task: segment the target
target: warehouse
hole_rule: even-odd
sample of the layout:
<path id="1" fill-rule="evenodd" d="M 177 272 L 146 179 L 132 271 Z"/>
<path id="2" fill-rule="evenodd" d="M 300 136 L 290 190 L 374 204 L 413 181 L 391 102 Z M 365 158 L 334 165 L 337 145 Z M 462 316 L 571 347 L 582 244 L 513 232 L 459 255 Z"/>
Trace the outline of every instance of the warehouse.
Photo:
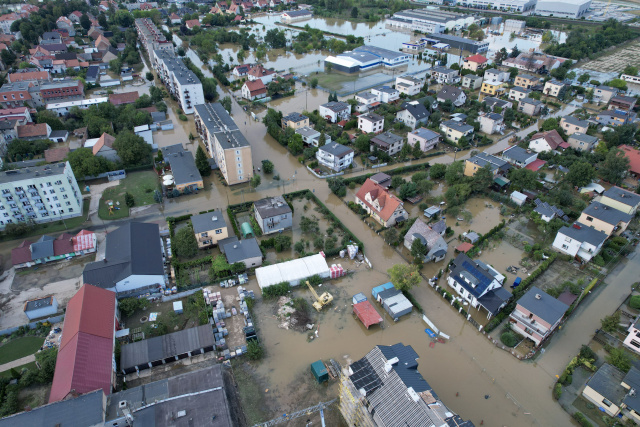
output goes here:
<path id="1" fill-rule="evenodd" d="M 411 55 L 374 46 L 369 46 L 365 45 L 356 48 L 352 51 L 343 53 L 336 56 L 330 56 L 325 59 L 325 63 L 331 63 L 334 70 L 346 73 L 354 73 L 382 66 L 391 67 L 395 67 L 409 62 Z"/>
<path id="2" fill-rule="evenodd" d="M 560 2 L 548 0 L 541 0 L 537 3 L 534 14 L 542 16 L 551 16 L 578 19 L 585 15 L 588 11 L 591 5 L 591 0 L 567 0 Z"/>
<path id="3" fill-rule="evenodd" d="M 417 31 L 427 33 L 441 33 L 447 30 L 459 29 L 464 28 L 470 25 L 474 22 L 474 18 L 470 15 L 466 15 L 443 11 L 435 9 L 426 9 L 404 10 L 396 13 L 386 21 L 388 26 L 413 31 Z"/>
<path id="4" fill-rule="evenodd" d="M 324 279 L 329 278 L 332 273 L 325 259 L 324 254 L 320 253 L 318 254 L 309 256 L 285 262 L 258 268 L 255 270 L 256 278 L 261 289 L 284 282 L 288 282 L 292 286 L 297 286 L 304 279 L 317 275 Z"/>
<path id="5" fill-rule="evenodd" d="M 427 38 L 426 38 L 429 43 L 434 44 L 434 41 L 448 44 L 451 48 L 458 49 L 474 54 L 488 51 L 489 46 L 488 42 L 477 41 L 466 38 L 444 34 L 429 34 Z"/>
<path id="6" fill-rule="evenodd" d="M 487 10 L 495 10 L 517 12 L 526 12 L 534 9 L 536 5 L 536 0 L 466 0 L 457 3 L 458 5 Z"/>
<path id="7" fill-rule="evenodd" d="M 212 326 L 208 324 L 128 344 L 122 346 L 120 367 L 123 374 L 127 374 L 146 369 L 211 351 L 214 349 L 214 338 Z"/>

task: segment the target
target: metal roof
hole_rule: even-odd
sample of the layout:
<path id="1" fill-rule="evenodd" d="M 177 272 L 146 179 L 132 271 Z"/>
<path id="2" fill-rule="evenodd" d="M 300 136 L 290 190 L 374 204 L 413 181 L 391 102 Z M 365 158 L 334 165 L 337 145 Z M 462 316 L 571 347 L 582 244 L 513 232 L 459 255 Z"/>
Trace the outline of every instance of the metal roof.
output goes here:
<path id="1" fill-rule="evenodd" d="M 221 210 L 217 210 L 213 212 L 209 212 L 197 215 L 191 216 L 191 222 L 195 233 L 200 233 L 227 227 L 226 222 L 224 218 Z"/>
<path id="2" fill-rule="evenodd" d="M 176 144 L 162 148 L 164 159 L 171 167 L 171 171 L 174 177 L 176 185 L 181 185 L 190 184 L 202 181 L 202 177 L 197 167 L 192 153 L 189 151 L 183 148 L 182 144 Z"/>
<path id="3" fill-rule="evenodd" d="M 561 319 L 569 307 L 568 305 L 558 300 L 535 286 L 532 286 L 517 302 L 517 304 L 545 321 L 551 325 L 554 325 L 557 321 Z"/>
<path id="4" fill-rule="evenodd" d="M 40 166 L 22 168 L 22 169 L 11 170 L 4 172 L 0 172 L 0 183 L 17 182 L 38 177 L 44 178 L 48 176 L 53 179 L 55 177 L 64 174 L 65 168 L 69 163 L 64 161 L 63 163 L 51 164 Z"/>
<path id="5" fill-rule="evenodd" d="M 244 261 L 250 258 L 262 257 L 262 253 L 256 239 L 254 237 L 225 245 L 224 252 L 228 263 L 231 264 Z"/>
<path id="6" fill-rule="evenodd" d="M 283 196 L 276 196 L 264 198 L 254 202 L 254 206 L 255 210 L 259 213 L 261 218 L 264 219 L 292 212 L 291 208 Z"/>
<path id="7" fill-rule="evenodd" d="M 630 192 L 619 187 L 612 187 L 604 192 L 603 196 L 619 202 L 628 206 L 634 207 L 640 204 L 640 195 Z"/>
<path id="8" fill-rule="evenodd" d="M 220 144 L 225 149 L 251 146 L 240 130 L 233 119 L 220 103 L 215 103 L 199 104 L 194 107 L 197 113 L 201 118 L 204 125 L 210 134 L 214 135 Z"/>
<path id="9" fill-rule="evenodd" d="M 598 202 L 594 201 L 583 210 L 583 214 L 596 218 L 611 225 L 617 226 L 620 222 L 629 223 L 633 217 L 632 215 L 626 213 Z"/>

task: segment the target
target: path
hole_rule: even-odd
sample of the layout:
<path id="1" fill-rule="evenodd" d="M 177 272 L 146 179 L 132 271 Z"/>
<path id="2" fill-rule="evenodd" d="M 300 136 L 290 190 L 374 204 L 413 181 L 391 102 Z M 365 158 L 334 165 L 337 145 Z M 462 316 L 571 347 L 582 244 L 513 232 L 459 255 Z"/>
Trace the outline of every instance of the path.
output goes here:
<path id="1" fill-rule="evenodd" d="M 10 362 L 0 365 L 0 372 L 4 372 L 9 370 L 35 361 L 35 356 L 36 355 L 33 354 L 14 360 Z"/>
<path id="2" fill-rule="evenodd" d="M 107 188 L 116 186 L 119 184 L 119 180 L 117 180 L 101 184 L 93 185 L 89 185 L 91 198 L 89 207 L 88 218 L 92 215 L 97 213 L 99 208 L 99 203 L 101 199 L 103 193 Z"/>

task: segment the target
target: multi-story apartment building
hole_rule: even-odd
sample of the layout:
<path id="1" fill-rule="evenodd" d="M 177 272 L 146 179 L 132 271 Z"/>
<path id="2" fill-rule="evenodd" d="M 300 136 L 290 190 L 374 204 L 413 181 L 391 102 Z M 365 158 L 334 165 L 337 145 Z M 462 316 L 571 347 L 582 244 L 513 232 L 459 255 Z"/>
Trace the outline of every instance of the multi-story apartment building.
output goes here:
<path id="1" fill-rule="evenodd" d="M 208 103 L 195 106 L 195 121 L 196 129 L 202 139 L 209 154 L 216 162 L 228 185 L 233 185 L 249 181 L 253 175 L 253 165 L 250 145 L 232 118 L 220 103 Z"/>
<path id="2" fill-rule="evenodd" d="M 157 71 L 158 75 L 166 87 L 169 93 L 173 95 L 178 101 L 185 114 L 192 114 L 194 111 L 194 106 L 205 103 L 204 95 L 201 83 L 199 79 L 192 71 L 188 69 L 180 58 L 176 56 L 173 51 L 165 50 L 154 50 L 152 64 L 153 68 Z"/>
<path id="3" fill-rule="evenodd" d="M 79 216 L 83 214 L 83 207 L 82 196 L 69 162 L 0 172 L 0 229 L 4 229 L 7 224 L 31 221 L 42 223 Z"/>
<path id="4" fill-rule="evenodd" d="M 138 34 L 138 38 L 151 57 L 151 52 L 158 50 L 168 50 L 172 52 L 174 51 L 173 43 L 169 40 L 167 40 L 163 33 L 158 29 L 150 18 L 139 18 L 135 20 L 135 26 Z"/>

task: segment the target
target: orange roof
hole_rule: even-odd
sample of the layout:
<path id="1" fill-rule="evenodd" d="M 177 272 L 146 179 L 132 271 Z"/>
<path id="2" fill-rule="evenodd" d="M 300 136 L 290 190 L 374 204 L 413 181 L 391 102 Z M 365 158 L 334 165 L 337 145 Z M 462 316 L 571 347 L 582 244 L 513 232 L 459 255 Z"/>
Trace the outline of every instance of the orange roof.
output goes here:
<path id="1" fill-rule="evenodd" d="M 170 15 L 170 19 L 173 20 L 177 19 L 179 20 L 181 19 L 180 16 L 175 13 L 173 13 Z"/>
<path id="2" fill-rule="evenodd" d="M 266 69 L 261 65 L 256 65 L 249 70 L 248 74 L 253 76 L 256 77 L 260 77 L 269 75 L 275 73 L 275 71 L 268 70 Z"/>
<path id="3" fill-rule="evenodd" d="M 481 55 L 477 54 L 466 58 L 465 60 L 470 62 L 474 62 L 479 64 L 483 64 L 487 62 L 487 58 Z"/>
<path id="4" fill-rule="evenodd" d="M 390 219 L 392 215 L 402 203 L 399 199 L 391 194 L 383 187 L 374 182 L 370 179 L 367 179 L 355 195 L 360 200 L 373 211 L 377 213 L 382 220 L 386 221 Z"/>
<path id="5" fill-rule="evenodd" d="M 92 151 L 94 155 L 98 155 L 97 154 L 103 146 L 108 146 L 106 147 L 112 148 L 113 146 L 113 142 L 115 141 L 115 137 L 112 136 L 106 133 L 103 133 L 96 143 L 92 146 Z"/>
<path id="6" fill-rule="evenodd" d="M 466 253 L 473 248 L 473 245 L 472 244 L 468 242 L 464 242 L 455 248 L 456 251 Z"/>
<path id="7" fill-rule="evenodd" d="M 621 145 L 619 148 L 623 150 L 624 154 L 629 160 L 629 169 L 632 173 L 636 174 L 640 174 L 640 151 L 631 147 L 627 145 Z"/>
<path id="8" fill-rule="evenodd" d="M 137 90 L 132 92 L 118 93 L 109 95 L 109 102 L 115 105 L 130 104 L 135 102 L 139 97 Z"/>
<path id="9" fill-rule="evenodd" d="M 48 131 L 46 123 L 35 124 L 27 124 L 17 127 L 18 138 L 33 137 L 42 136 L 40 137 L 47 138 L 48 136 Z"/>
<path id="10" fill-rule="evenodd" d="M 58 148 L 54 148 L 45 150 L 44 153 L 46 162 L 50 163 L 62 161 L 67 156 L 70 151 L 69 147 L 62 147 Z"/>
<path id="11" fill-rule="evenodd" d="M 245 84 L 249 90 L 249 91 L 252 96 L 257 95 L 264 93 L 266 93 L 266 87 L 262 81 L 258 79 L 259 80 L 251 81 L 246 81 Z"/>
<path id="12" fill-rule="evenodd" d="M 198 19 L 194 19 L 190 20 L 187 20 L 185 23 L 186 27 L 190 29 L 191 29 L 197 26 L 201 26 L 201 24 Z"/>

